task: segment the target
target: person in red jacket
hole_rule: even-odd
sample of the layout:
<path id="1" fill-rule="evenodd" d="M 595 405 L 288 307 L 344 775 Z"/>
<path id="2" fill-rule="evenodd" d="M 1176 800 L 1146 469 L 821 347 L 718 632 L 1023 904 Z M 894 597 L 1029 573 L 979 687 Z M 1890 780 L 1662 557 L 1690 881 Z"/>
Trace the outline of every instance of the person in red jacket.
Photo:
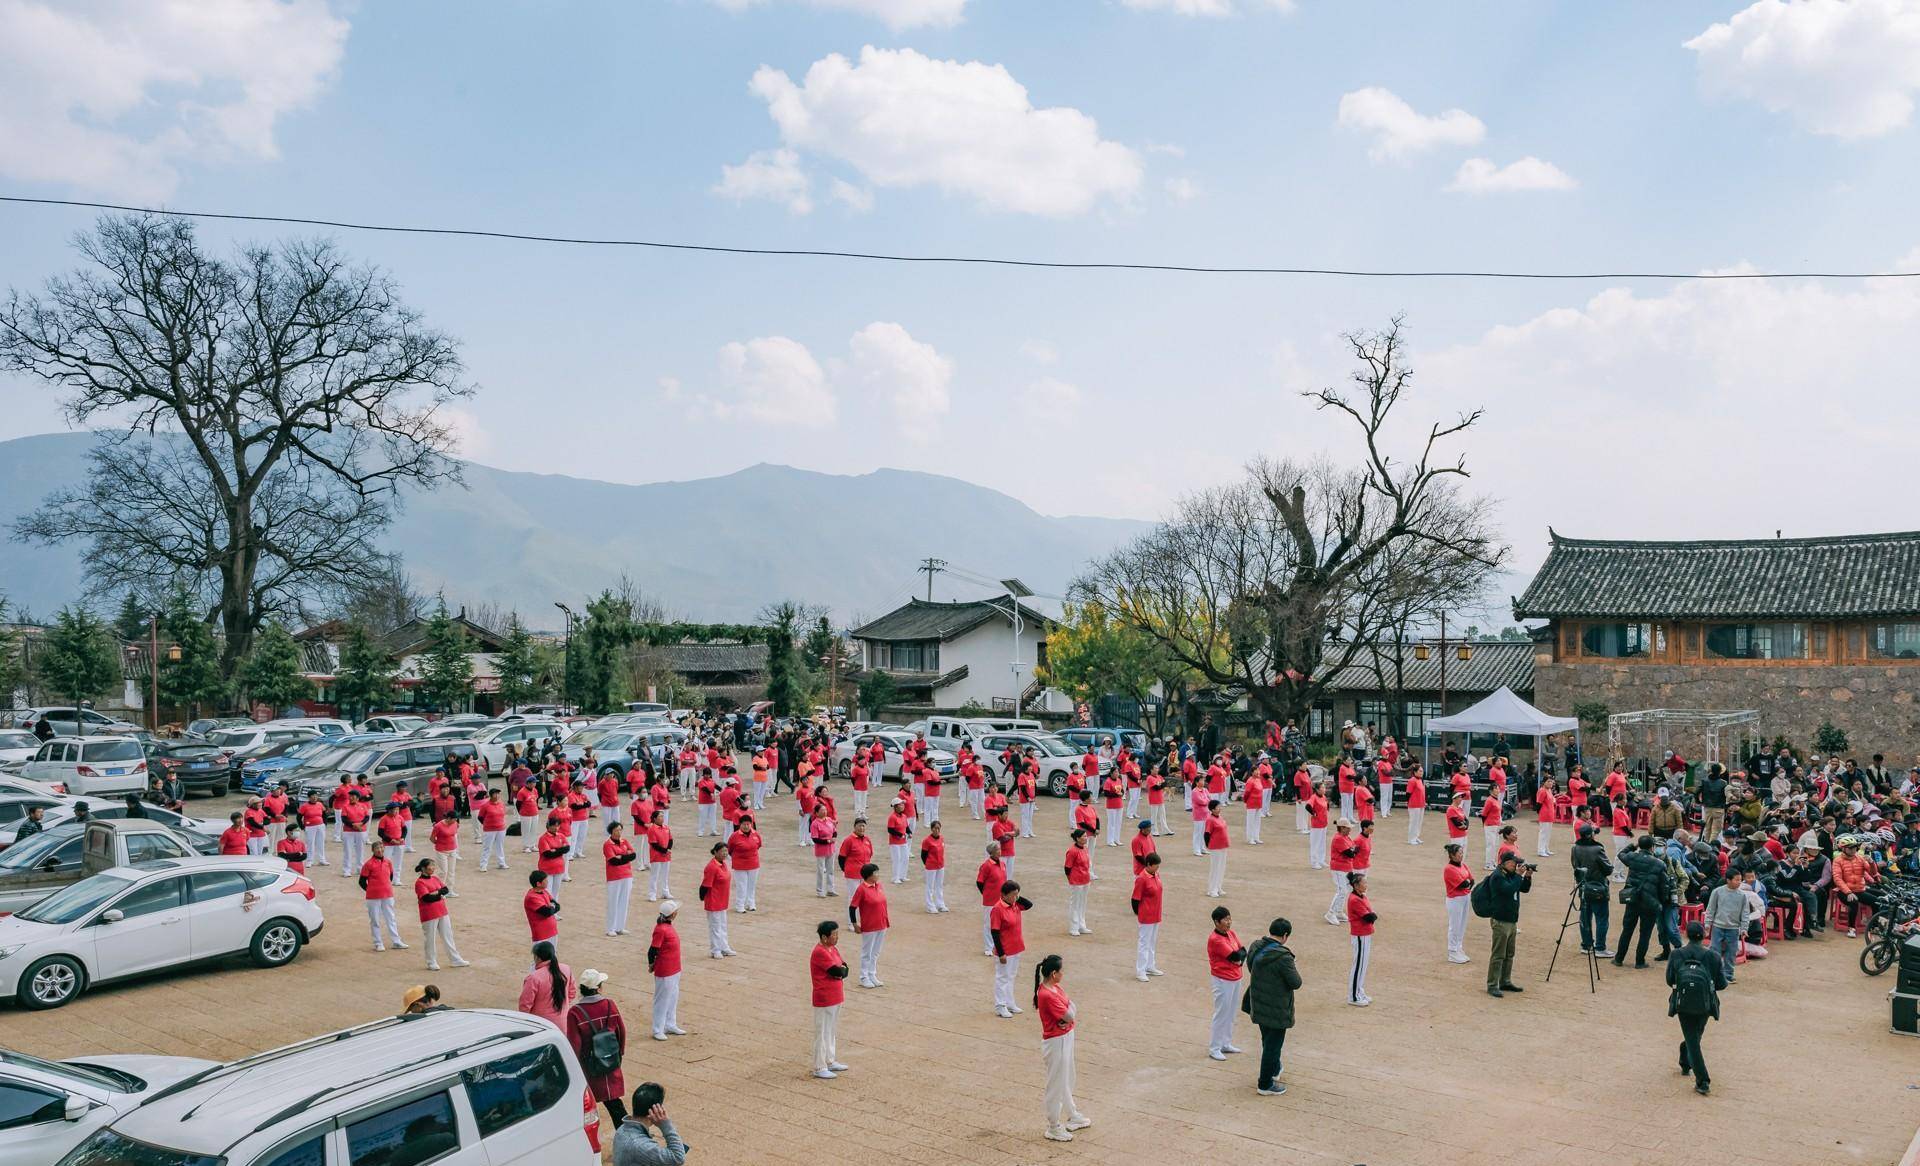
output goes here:
<path id="1" fill-rule="evenodd" d="M 669 881 L 673 843 L 672 832 L 664 821 L 656 819 L 647 829 L 648 863 L 650 876 L 648 901 L 671 900 Z"/>
<path id="2" fill-rule="evenodd" d="M 1368 781 L 1363 777 L 1354 782 L 1353 798 L 1355 809 L 1355 820 L 1362 823 L 1374 821 L 1376 797 Z"/>
<path id="3" fill-rule="evenodd" d="M 321 800 L 318 791 L 309 794 L 307 800 L 294 809 L 293 816 L 302 830 L 304 848 L 309 860 L 318 866 L 330 865 L 326 856 L 326 825 L 330 812 Z"/>
<path id="4" fill-rule="evenodd" d="M 1148 818 L 1152 825 L 1152 833 L 1157 836 L 1168 836 L 1173 833 L 1167 820 L 1166 796 L 1168 780 L 1163 762 L 1155 762 L 1144 781 L 1148 808 Z"/>
<path id="5" fill-rule="evenodd" d="M 235 811 L 230 814 L 230 825 L 219 836 L 220 852 L 221 856 L 244 856 L 248 854 L 248 836 L 242 811 Z"/>
<path id="6" fill-rule="evenodd" d="M 557 936 L 560 910 L 560 904 L 550 892 L 551 880 L 536 870 L 528 874 L 529 889 L 523 897 L 523 911 L 528 923 L 532 942 L 551 941 Z"/>
<path id="7" fill-rule="evenodd" d="M 1001 845 L 997 842 L 989 842 L 986 848 L 986 857 L 976 871 L 976 888 L 981 897 L 983 925 L 982 930 L 984 953 L 990 957 L 995 955 L 992 931 L 992 914 L 1001 901 L 1001 889 L 1008 877 L 1001 860 Z"/>
<path id="8" fill-rule="evenodd" d="M 1106 843 L 1111 846 L 1122 846 L 1121 833 L 1122 814 L 1126 792 L 1124 782 L 1119 772 L 1115 769 L 1102 783 L 1102 791 L 1106 821 Z"/>
<path id="9" fill-rule="evenodd" d="M 1232 1030 L 1242 988 L 1246 951 L 1233 929 L 1231 913 L 1225 906 L 1213 908 L 1211 915 L 1213 929 L 1207 938 L 1206 951 L 1212 994 L 1212 1012 L 1208 1054 L 1211 1059 L 1221 1060 L 1242 1050 L 1232 1043 Z"/>
<path id="10" fill-rule="evenodd" d="M 1261 831 L 1262 819 L 1265 813 L 1269 788 L 1267 780 L 1257 768 L 1242 788 L 1242 800 L 1245 811 L 1245 839 L 1251 845 L 1262 844 Z"/>
<path id="11" fill-rule="evenodd" d="M 1351 875 L 1352 888 L 1346 906 L 1353 952 L 1353 964 L 1349 986 L 1348 1004 L 1362 1007 L 1370 1005 L 1372 1001 L 1364 992 L 1365 978 L 1370 959 L 1371 942 L 1377 917 L 1366 896 L 1367 880 L 1365 875 L 1356 872 Z"/>
<path id="12" fill-rule="evenodd" d="M 682 964 L 680 940 L 674 924 L 680 905 L 670 898 L 660 903 L 658 917 L 649 942 L 647 961 L 653 977 L 652 1035 L 655 1040 L 664 1041 L 671 1035 L 686 1035 L 686 1031 L 677 1024 L 677 1012 Z"/>
<path id="13" fill-rule="evenodd" d="M 439 877 L 436 862 L 430 858 L 424 858 L 415 865 L 414 889 L 423 933 L 427 971 L 440 971 L 438 956 L 440 948 L 444 947 L 452 967 L 465 967 L 469 964 L 461 956 L 455 944 L 448 905 L 444 902 L 452 892 Z"/>
<path id="14" fill-rule="evenodd" d="M 940 821 L 936 820 L 929 825 L 928 835 L 922 840 L 920 851 L 925 887 L 925 908 L 928 913 L 944 913 L 948 911 L 944 896 L 944 886 L 946 869 L 945 842 Z"/>
<path id="15" fill-rule="evenodd" d="M 849 898 L 854 894 L 861 879 L 860 871 L 873 857 L 873 843 L 867 832 L 866 819 L 856 819 L 851 833 L 841 843 L 838 853 L 840 871 L 846 882 L 846 892 Z"/>
<path id="16" fill-rule="evenodd" d="M 620 804 L 621 782 L 612 770 L 604 771 L 595 784 L 595 791 L 604 831 L 614 823 L 620 821 Z"/>
<path id="17" fill-rule="evenodd" d="M 549 815 L 546 832 L 538 837 L 536 872 L 544 876 L 548 892 L 557 897 L 560 883 L 569 880 L 568 870 L 571 841 L 569 827 L 562 811 L 555 811 Z"/>
<path id="18" fill-rule="evenodd" d="M 1009 1018 L 1022 1010 L 1014 1001 L 1012 985 L 1017 978 L 1020 957 L 1025 949 L 1023 933 L 1023 915 L 1033 904 L 1019 895 L 1020 883 L 1009 879 L 1000 887 L 1000 903 L 992 909 L 989 926 L 996 963 L 993 989 L 996 1014 L 1002 1018 Z"/>
<path id="19" fill-rule="evenodd" d="M 1160 857 L 1156 852 L 1148 852 L 1141 861 L 1141 868 L 1134 881 L 1130 901 L 1138 926 L 1135 973 L 1137 981 L 1146 982 L 1150 977 L 1164 974 L 1157 968 L 1157 937 L 1162 915 L 1163 888 L 1159 877 Z M 1143 820 L 1142 826 L 1151 824 Z"/>
<path id="20" fill-rule="evenodd" d="M 904 883 L 909 866 L 909 841 L 913 832 L 913 817 L 911 812 L 903 812 L 897 802 L 892 808 L 886 821 L 886 832 L 891 863 L 891 881 L 895 884 Z"/>
<path id="21" fill-rule="evenodd" d="M 1064 855 L 1063 868 L 1068 888 L 1068 935 L 1073 936 L 1092 933 L 1086 919 L 1086 903 L 1091 880 L 1091 866 L 1086 831 L 1076 828 L 1070 835 L 1070 845 Z"/>
<path id="22" fill-rule="evenodd" d="M 715 843 L 710 848 L 710 859 L 703 870 L 699 893 L 706 916 L 710 958 L 718 959 L 739 954 L 730 946 L 727 927 L 727 916 L 732 894 L 732 873 L 728 866 L 729 850 L 725 844 Z"/>
<path id="23" fill-rule="evenodd" d="M 1327 784 L 1323 782 L 1316 786 L 1311 786 L 1304 802 L 1307 811 L 1310 869 L 1326 869 L 1329 859 L 1329 848 L 1328 831 L 1330 808 Z"/>
<path id="24" fill-rule="evenodd" d="M 861 937 L 860 969 L 859 985 L 864 988 L 874 989 L 885 986 L 878 976 L 878 962 L 890 923 L 886 895 L 880 885 L 878 864 L 868 862 L 860 868 L 860 881 L 849 902 L 849 917 L 854 933 Z"/>
<path id="25" fill-rule="evenodd" d="M 1325 917 L 1330 926 L 1348 922 L 1343 909 L 1351 892 L 1351 884 L 1348 876 L 1352 868 L 1353 849 L 1351 834 L 1353 825 L 1350 820 L 1342 818 L 1335 824 L 1336 833 L 1330 844 L 1329 866 L 1334 884 L 1334 893 Z"/>
<path id="26" fill-rule="evenodd" d="M 1011 877 L 1015 873 L 1016 848 L 1018 838 L 1022 836 L 1012 822 L 1008 821 L 1006 813 L 1002 811 L 993 821 L 989 831 L 990 838 L 999 844 L 999 859 L 1007 875 Z"/>
<path id="27" fill-rule="evenodd" d="M 606 891 L 606 909 L 605 913 L 606 935 L 610 937 L 626 934 L 628 913 L 633 883 L 633 865 L 638 857 L 635 848 L 625 836 L 624 825 L 616 821 L 610 825 L 608 837 L 602 842 Z"/>
<path id="28" fill-rule="evenodd" d="M 372 845 L 371 853 L 360 869 L 358 883 L 364 893 L 374 951 L 383 951 L 382 934 L 383 925 L 390 938 L 391 946 L 402 951 L 408 946 L 401 940 L 394 905 L 394 872 L 391 862 L 385 857 L 383 845 L 377 842 Z"/>
<path id="29" fill-rule="evenodd" d="M 371 816 L 371 797 L 369 792 L 357 788 L 351 792 L 348 803 L 340 813 L 343 848 L 342 878 L 356 877 L 365 857 Z"/>
<path id="30" fill-rule="evenodd" d="M 539 795 L 534 783 L 528 782 L 522 786 L 515 796 L 515 811 L 519 821 L 523 853 L 536 853 L 539 830 Z"/>
<path id="31" fill-rule="evenodd" d="M 1207 897 L 1222 898 L 1227 856 L 1230 842 L 1228 830 L 1221 816 L 1221 802 L 1216 798 L 1209 802 L 1207 818 L 1204 825 L 1203 840 L 1208 859 L 1209 867 L 1207 886 Z"/>
<path id="32" fill-rule="evenodd" d="M 763 841 L 751 814 L 744 813 L 738 818 L 737 827 L 725 840 L 734 876 L 735 909 L 739 914 L 757 910 L 757 882 L 761 866 L 760 853 Z"/>
<path id="33" fill-rule="evenodd" d="M 1079 795 L 1080 801 L 1073 814 L 1071 828 L 1078 828 L 1085 832 L 1090 846 L 1099 833 L 1101 822 L 1100 814 L 1093 804 L 1094 792 L 1090 790 L 1082 790 Z M 1091 872 L 1093 855 L 1089 849 L 1088 858 L 1091 878 L 1097 880 L 1099 875 Z"/>
<path id="34" fill-rule="evenodd" d="M 286 824 L 283 838 L 278 841 L 275 855 L 287 863 L 289 869 L 304 876 L 307 857 L 306 846 L 302 836 L 302 827 L 296 822 Z"/>
<path id="35" fill-rule="evenodd" d="M 1502 805 L 1498 791 L 1490 790 L 1480 809 L 1486 851 L 1485 856 L 1486 868 L 1489 872 L 1495 868 L 1500 829 L 1502 822 Z"/>
<path id="36" fill-rule="evenodd" d="M 838 951 L 839 925 L 834 920 L 824 920 L 817 925 L 817 942 L 808 960 L 811 985 L 811 1002 L 814 1022 L 813 1077 L 823 1079 L 832 1079 L 849 1068 L 837 1059 L 837 1023 L 840 1009 L 844 1002 L 844 984 L 849 972 L 844 956 Z"/>
<path id="37" fill-rule="evenodd" d="M 507 869 L 505 842 L 508 808 L 498 788 L 487 789 L 486 797 L 473 809 L 482 845 L 479 867 L 480 872 L 486 872 L 492 864 L 503 870 Z"/>
<path id="38" fill-rule="evenodd" d="M 1410 845 L 1421 845 L 1421 829 L 1427 800 L 1423 767 L 1417 762 L 1413 762 L 1405 781 L 1405 806 L 1408 818 L 1407 838 Z"/>
<path id="39" fill-rule="evenodd" d="M 459 821 L 450 814 L 435 819 L 429 831 L 429 836 L 436 868 L 445 884 L 449 897 L 458 897 L 456 887 L 457 869 L 459 858 L 458 843 Z"/>
<path id="40" fill-rule="evenodd" d="M 264 855 L 267 851 L 269 815 L 263 806 L 261 798 L 251 798 L 247 803 L 242 815 L 242 822 L 245 832 L 245 853 L 252 856 Z"/>
<path id="41" fill-rule="evenodd" d="M 1078 1109 L 1073 1096 L 1075 1077 L 1074 1049 L 1075 1009 L 1062 984 L 1064 960 L 1057 954 L 1048 954 L 1037 965 L 1032 999 L 1041 1026 L 1043 1061 L 1046 1079 L 1044 1099 L 1046 1114 L 1045 1138 L 1056 1141 L 1072 1141 L 1074 1131 L 1086 1128 L 1092 1124 Z"/>
<path id="42" fill-rule="evenodd" d="M 1471 959 L 1464 951 L 1464 938 L 1466 933 L 1470 894 L 1474 881 L 1470 867 L 1465 863 L 1461 844 L 1449 842 L 1445 847 L 1447 861 L 1442 871 L 1443 886 L 1448 917 L 1447 938 L 1447 960 L 1451 963 L 1468 963 Z"/>
<path id="43" fill-rule="evenodd" d="M 1153 830 L 1150 818 L 1140 818 L 1136 827 L 1136 834 L 1129 845 L 1133 866 L 1133 874 L 1137 877 L 1144 868 L 1146 856 L 1157 853 L 1157 847 L 1153 840 Z"/>

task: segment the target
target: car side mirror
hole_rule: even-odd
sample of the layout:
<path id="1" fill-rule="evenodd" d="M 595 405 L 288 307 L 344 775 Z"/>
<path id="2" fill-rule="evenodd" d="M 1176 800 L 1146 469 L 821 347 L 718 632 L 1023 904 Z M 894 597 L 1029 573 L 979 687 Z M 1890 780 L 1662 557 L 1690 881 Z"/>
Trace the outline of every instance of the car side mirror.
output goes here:
<path id="1" fill-rule="evenodd" d="M 101 914 L 99 918 L 99 923 L 104 924 L 118 923 L 125 918 L 124 913 L 118 909 L 109 909 Z"/>
<path id="2" fill-rule="evenodd" d="M 57 856 L 49 856 L 42 864 L 43 869 L 50 871 L 58 870 L 62 864 Z"/>
<path id="3" fill-rule="evenodd" d="M 63 1110 L 63 1119 L 68 1122 L 77 1122 L 88 1113 L 92 1107 L 91 1103 L 84 1098 L 74 1094 L 68 1094 L 65 1099 Z"/>

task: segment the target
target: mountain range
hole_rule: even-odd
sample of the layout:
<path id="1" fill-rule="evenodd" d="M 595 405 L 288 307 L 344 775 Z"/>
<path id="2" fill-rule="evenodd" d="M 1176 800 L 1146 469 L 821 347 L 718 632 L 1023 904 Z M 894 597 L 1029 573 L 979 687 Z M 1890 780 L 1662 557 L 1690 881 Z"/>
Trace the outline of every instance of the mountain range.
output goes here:
<path id="1" fill-rule="evenodd" d="M 465 486 L 408 492 L 394 522 L 375 540 L 382 549 L 399 553 L 420 588 L 445 594 L 450 604 L 488 602 L 519 611 L 532 627 L 557 626 L 556 600 L 574 604 L 629 576 L 675 618 L 719 622 L 750 622 L 766 603 L 789 598 L 828 606 L 843 624 L 876 617 L 926 589 L 919 563 L 930 555 L 987 580 L 1017 576 L 1036 592 L 1058 594 L 1085 563 L 1150 527 L 1141 520 L 1044 516 L 1007 494 L 950 477 L 896 468 L 843 476 L 763 463 L 713 478 L 637 485 L 505 470 L 466 462 Z M 0 518 L 10 523 L 52 491 L 81 482 L 92 436 L 63 432 L 0 442 Z M 0 543 L 0 589 L 11 605 L 44 618 L 80 594 L 84 580 L 80 544 L 47 547 Z M 935 579 L 935 598 L 973 598 L 992 591 L 945 572 Z"/>

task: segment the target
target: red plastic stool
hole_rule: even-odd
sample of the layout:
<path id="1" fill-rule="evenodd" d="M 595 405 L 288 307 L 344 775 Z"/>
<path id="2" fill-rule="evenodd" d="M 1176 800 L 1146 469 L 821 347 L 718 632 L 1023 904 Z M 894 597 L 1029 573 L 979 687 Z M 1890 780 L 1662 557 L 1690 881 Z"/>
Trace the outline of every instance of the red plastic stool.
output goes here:
<path id="1" fill-rule="evenodd" d="M 1634 828 L 1640 830 L 1650 829 L 1651 824 L 1651 809 L 1643 808 L 1636 811 L 1634 818 Z"/>
<path id="2" fill-rule="evenodd" d="M 1764 935 L 1771 938 L 1785 939 L 1785 930 L 1787 907 L 1774 905 L 1768 908 L 1765 919 L 1764 928 Z"/>
<path id="3" fill-rule="evenodd" d="M 1704 904 L 1687 904 L 1680 907 L 1679 926 L 1683 934 L 1689 923 L 1694 922 L 1700 922 L 1704 927 Z"/>

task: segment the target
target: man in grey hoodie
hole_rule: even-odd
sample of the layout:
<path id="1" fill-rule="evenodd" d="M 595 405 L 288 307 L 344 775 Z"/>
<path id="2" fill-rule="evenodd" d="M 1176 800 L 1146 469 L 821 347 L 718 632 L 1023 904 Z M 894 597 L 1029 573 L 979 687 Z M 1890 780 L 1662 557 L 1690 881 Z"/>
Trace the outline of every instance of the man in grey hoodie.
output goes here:
<path id="1" fill-rule="evenodd" d="M 645 1082 L 633 1092 L 631 1115 L 618 1127 L 613 1144 L 613 1166 L 680 1166 L 686 1161 L 688 1148 L 678 1135 L 664 1107 L 664 1088 L 657 1083 Z M 658 1126 L 665 1145 L 654 1139 L 650 1126 Z"/>

